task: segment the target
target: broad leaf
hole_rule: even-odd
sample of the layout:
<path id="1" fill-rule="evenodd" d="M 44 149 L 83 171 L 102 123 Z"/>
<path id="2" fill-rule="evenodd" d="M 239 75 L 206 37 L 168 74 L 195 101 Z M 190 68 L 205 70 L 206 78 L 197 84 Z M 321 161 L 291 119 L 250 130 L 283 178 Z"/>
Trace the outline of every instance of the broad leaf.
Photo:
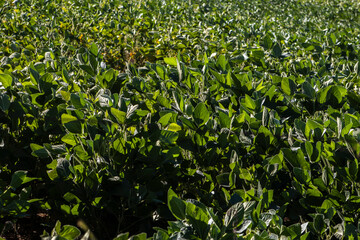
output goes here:
<path id="1" fill-rule="evenodd" d="M 75 117 L 71 115 L 65 113 L 61 115 L 61 121 L 62 123 L 70 132 L 75 133 L 82 133 L 82 125 L 80 121 Z"/>
<path id="2" fill-rule="evenodd" d="M 62 228 L 61 233 L 60 231 L 59 236 L 63 237 L 67 239 L 75 239 L 81 235 L 81 231 L 77 228 L 73 226 L 69 225 L 64 225 Z"/>
<path id="3" fill-rule="evenodd" d="M 204 124 L 209 120 L 210 114 L 206 107 L 206 105 L 204 103 L 200 102 L 195 108 L 193 113 L 193 117 L 198 126 L 200 126 Z"/>
<path id="4" fill-rule="evenodd" d="M 201 239 L 205 240 L 210 229 L 209 225 L 208 224 L 210 218 L 206 212 L 201 208 L 191 203 L 187 203 L 186 208 L 186 217 L 189 221 L 189 222 L 193 227 Z"/>
<path id="5" fill-rule="evenodd" d="M 2 85 L 4 88 L 8 88 L 12 86 L 13 82 L 13 80 L 11 76 L 7 74 L 0 74 L 0 81 Z"/>
<path id="6" fill-rule="evenodd" d="M 278 58 L 282 55 L 282 50 L 279 44 L 280 43 L 276 43 L 273 48 L 272 52 L 275 57 Z"/>
<path id="7" fill-rule="evenodd" d="M 110 110 L 112 115 L 113 115 L 119 124 L 123 124 L 125 123 L 127 114 L 124 112 L 114 108 L 111 108 Z"/>
<path id="8" fill-rule="evenodd" d="M 9 109 L 10 103 L 10 97 L 6 94 L 4 94 L 0 93 L 0 109 L 3 111 L 7 111 Z"/>
<path id="9" fill-rule="evenodd" d="M 181 220 L 185 219 L 186 205 L 186 203 L 179 198 L 178 197 L 172 189 L 169 189 L 168 192 L 168 207 L 175 217 Z"/>
<path id="10" fill-rule="evenodd" d="M 113 240 L 128 240 L 129 235 L 128 231 L 127 233 L 123 233 L 116 236 Z"/>
<path id="11" fill-rule="evenodd" d="M 294 93 L 296 90 L 296 86 L 293 80 L 289 78 L 283 78 L 281 82 L 281 87 L 285 94 L 286 94 L 290 96 L 294 95 Z"/>
<path id="12" fill-rule="evenodd" d="M 164 58 L 164 62 L 167 64 L 171 65 L 172 66 L 177 66 L 177 61 L 175 57 L 171 57 L 173 58 Z"/>
<path id="13" fill-rule="evenodd" d="M 38 179 L 39 178 L 35 178 L 27 177 L 27 171 L 19 170 L 14 173 L 13 174 L 11 179 L 10 186 L 14 189 L 15 189 L 21 186 L 21 185 L 34 180 Z"/>
<path id="14" fill-rule="evenodd" d="M 229 208 L 225 215 L 224 221 L 224 225 L 228 228 L 234 229 L 235 228 L 236 228 L 242 223 L 244 215 L 244 208 L 242 202 L 240 202 L 234 205 Z"/>

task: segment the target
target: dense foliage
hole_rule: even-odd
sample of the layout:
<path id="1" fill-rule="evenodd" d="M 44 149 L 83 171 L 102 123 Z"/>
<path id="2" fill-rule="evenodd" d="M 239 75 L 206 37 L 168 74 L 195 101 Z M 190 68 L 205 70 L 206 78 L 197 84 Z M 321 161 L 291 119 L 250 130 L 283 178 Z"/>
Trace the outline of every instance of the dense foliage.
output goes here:
<path id="1" fill-rule="evenodd" d="M 31 228 L 41 229 L 42 239 L 128 239 L 199 239 L 357 239 L 360 232 L 360 115 L 359 64 L 360 4 L 354 0 L 317 1 L 313 0 L 227 0 L 223 1 L 209 0 L 111 0 L 107 1 L 79 0 L 25 0 L 0 3 L 0 211 L 0 234 L 4 237 L 11 232 L 21 231 L 17 227 L 23 219 L 44 216 L 50 218 L 37 226 L 35 220 Z"/>

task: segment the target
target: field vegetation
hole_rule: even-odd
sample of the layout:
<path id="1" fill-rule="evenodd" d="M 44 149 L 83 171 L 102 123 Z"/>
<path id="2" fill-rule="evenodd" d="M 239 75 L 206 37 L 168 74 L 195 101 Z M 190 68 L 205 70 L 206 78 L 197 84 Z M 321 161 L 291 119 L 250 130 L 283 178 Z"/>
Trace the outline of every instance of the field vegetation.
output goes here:
<path id="1" fill-rule="evenodd" d="M 316 1 L 312 0 L 101 0 L 17 0 L 0 2 L 0 239 L 131 239 L 135 240 L 200 239 L 358 239 L 360 234 L 360 86 L 360 17 L 358 1 L 344 0 Z"/>

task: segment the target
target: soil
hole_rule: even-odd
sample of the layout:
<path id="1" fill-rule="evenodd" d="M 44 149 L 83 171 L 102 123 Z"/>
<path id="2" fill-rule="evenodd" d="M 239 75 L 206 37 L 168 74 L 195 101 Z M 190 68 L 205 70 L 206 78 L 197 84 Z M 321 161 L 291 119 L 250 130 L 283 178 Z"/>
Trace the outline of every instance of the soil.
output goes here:
<path id="1" fill-rule="evenodd" d="M 44 230 L 50 233 L 51 229 L 51 223 L 49 215 L 46 213 L 38 213 L 33 216 L 29 216 L 17 219 L 16 221 L 6 221 L 1 223 L 4 229 L 0 229 L 0 237 L 1 237 L 7 240 L 32 240 L 41 239 L 41 235 L 43 234 Z"/>

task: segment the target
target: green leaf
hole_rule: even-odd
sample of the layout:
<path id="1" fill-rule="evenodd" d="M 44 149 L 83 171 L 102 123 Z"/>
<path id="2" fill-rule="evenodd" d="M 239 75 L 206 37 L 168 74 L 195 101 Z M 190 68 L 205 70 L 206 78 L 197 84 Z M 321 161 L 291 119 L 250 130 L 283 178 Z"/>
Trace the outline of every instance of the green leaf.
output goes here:
<path id="1" fill-rule="evenodd" d="M 244 207 L 241 201 L 238 203 L 229 208 L 225 215 L 224 221 L 224 225 L 229 229 L 234 229 L 238 227 L 242 223 L 244 215 Z"/>
<path id="2" fill-rule="evenodd" d="M 325 88 L 320 90 L 318 94 L 317 93 L 317 98 L 320 104 L 325 104 L 323 103 L 327 102 L 330 97 L 330 94 L 328 94 L 330 90 L 332 87 L 333 86 L 329 86 Z"/>
<path id="3" fill-rule="evenodd" d="M 169 189 L 168 192 L 168 206 L 173 215 L 178 219 L 182 220 L 185 219 L 186 205 L 186 203 L 180 199 L 178 197 L 172 189 Z"/>
<path id="4" fill-rule="evenodd" d="M 50 157 L 49 153 L 43 146 L 33 143 L 32 144 L 31 142 L 30 147 L 32 151 L 32 155 L 36 157 L 42 158 L 46 158 Z"/>
<path id="5" fill-rule="evenodd" d="M 281 82 L 281 87 L 284 93 L 290 96 L 294 95 L 294 93 L 296 90 L 296 85 L 292 79 L 288 78 L 283 78 Z"/>
<path id="6" fill-rule="evenodd" d="M 89 49 L 91 53 L 95 56 L 97 56 L 99 51 L 97 45 L 94 43 L 92 43 Z"/>
<path id="7" fill-rule="evenodd" d="M 296 238 L 296 236 L 300 236 L 301 234 L 301 227 L 300 223 L 295 223 L 297 224 L 294 224 L 288 227 L 291 231 L 295 233 L 296 234 L 293 236 L 291 237 Z"/>
<path id="8" fill-rule="evenodd" d="M 286 148 L 282 148 L 281 151 L 285 159 L 290 163 L 292 167 L 297 167 L 306 170 L 310 170 L 310 163 L 306 161 L 303 153 L 301 149 L 297 149 L 296 151 L 291 150 L 293 149 Z"/>
<path id="9" fill-rule="evenodd" d="M 263 42 L 264 46 L 266 50 L 271 49 L 271 48 L 273 44 L 273 42 L 270 36 L 268 34 L 264 37 Z"/>
<path id="10" fill-rule="evenodd" d="M 79 67 L 91 76 L 93 77 L 95 76 L 95 72 L 93 71 L 92 67 L 91 67 L 87 65 L 79 65 Z"/>
<path id="11" fill-rule="evenodd" d="M 317 142 L 316 145 L 310 142 L 311 141 L 306 141 L 302 146 L 303 151 L 306 152 L 307 156 L 311 163 L 312 163 L 316 162 L 320 160 L 320 156 L 322 145 L 321 147 L 321 142 Z"/>
<path id="12" fill-rule="evenodd" d="M 219 116 L 220 124 L 222 128 L 228 128 L 229 130 L 230 126 L 231 120 L 229 116 L 225 113 L 221 111 L 219 111 Z"/>
<path id="13" fill-rule="evenodd" d="M 351 160 L 348 161 L 349 168 L 347 169 L 349 169 L 349 173 L 352 178 L 355 179 L 357 178 L 358 168 L 359 164 L 358 166 L 358 161 L 355 157 L 355 159 Z"/>
<path id="14" fill-rule="evenodd" d="M 176 141 L 179 135 L 177 132 L 170 131 L 166 130 L 162 130 L 160 136 L 160 141 L 166 144 L 176 144 Z"/>
<path id="15" fill-rule="evenodd" d="M 326 209 L 325 214 L 325 219 L 329 219 L 331 221 L 333 217 L 334 217 L 336 213 L 336 209 L 334 207 L 330 207 Z"/>
<path id="16" fill-rule="evenodd" d="M 82 133 L 82 126 L 79 120 L 75 117 L 71 115 L 65 113 L 61 115 L 61 121 L 62 123 L 70 132 L 75 133 Z"/>
<path id="17" fill-rule="evenodd" d="M 217 60 L 216 65 L 221 67 L 221 68 L 224 72 L 226 69 L 227 60 L 226 59 L 224 55 L 220 55 Z"/>
<path id="18" fill-rule="evenodd" d="M 3 87 L 6 88 L 11 87 L 13 83 L 13 79 L 12 79 L 11 75 L 5 74 L 0 74 L 0 82 L 1 82 Z"/>
<path id="19" fill-rule="evenodd" d="M 311 137 L 316 137 L 314 138 L 320 139 L 322 136 L 324 129 L 323 125 L 313 120 L 309 119 L 308 120 L 306 123 L 305 130 L 304 134 L 305 133 L 306 138 L 311 139 Z"/>
<path id="20" fill-rule="evenodd" d="M 312 157 L 314 150 L 312 145 L 311 142 L 307 141 L 305 143 L 306 152 L 308 156 L 309 159 L 312 159 Z"/>
<path id="21" fill-rule="evenodd" d="M 183 112 L 185 111 L 184 104 L 185 106 L 184 101 L 182 95 L 180 95 L 177 91 L 173 91 L 173 96 L 176 106 L 179 111 Z"/>
<path id="22" fill-rule="evenodd" d="M 53 230 L 54 231 L 58 234 L 61 232 L 61 222 L 58 220 L 57 219 L 55 226 Z"/>
<path id="23" fill-rule="evenodd" d="M 119 139 L 120 138 L 116 139 L 113 143 L 113 148 L 120 153 L 124 154 L 125 152 L 126 154 L 126 148 L 124 148 L 125 143 L 124 139 L 121 138 Z"/>
<path id="24" fill-rule="evenodd" d="M 306 123 L 302 121 L 299 119 L 295 119 L 295 128 L 297 132 L 303 135 L 305 135 L 305 133 Z"/>
<path id="25" fill-rule="evenodd" d="M 56 170 L 59 177 L 63 178 L 67 178 L 70 174 L 70 162 L 64 158 L 59 158 L 57 161 L 57 163 Z"/>
<path id="26" fill-rule="evenodd" d="M 67 134 L 65 135 L 60 139 L 63 141 L 63 142 L 73 146 L 75 146 L 77 143 L 75 136 L 72 134 Z"/>
<path id="27" fill-rule="evenodd" d="M 265 54 L 263 50 L 259 49 L 255 49 L 251 51 L 251 54 L 255 60 L 259 61 L 260 60 L 263 58 L 264 58 Z"/>
<path id="28" fill-rule="evenodd" d="M 273 48 L 272 52 L 275 57 L 278 58 L 282 55 L 282 50 L 279 44 L 280 43 L 276 43 Z"/>
<path id="29" fill-rule="evenodd" d="M 165 67 L 162 65 L 157 64 L 156 67 L 156 71 L 158 75 L 162 80 L 166 80 L 167 77 Z"/>
<path id="30" fill-rule="evenodd" d="M 64 225 L 60 233 L 59 234 L 60 237 L 63 237 L 70 240 L 71 239 L 75 239 L 81 235 L 81 231 L 77 228 L 73 226 L 69 225 Z"/>
<path id="31" fill-rule="evenodd" d="M 32 51 L 35 51 L 36 50 L 34 46 L 30 44 L 26 46 L 25 49 Z"/>
<path id="32" fill-rule="evenodd" d="M 284 236 L 291 237 L 289 238 L 287 239 L 296 239 L 296 236 L 299 235 L 295 233 L 290 227 L 282 226 L 282 228 L 281 235 Z"/>
<path id="33" fill-rule="evenodd" d="M 325 229 L 324 215 L 322 214 L 316 214 L 314 220 L 314 228 L 318 233 L 322 233 Z"/>
<path id="34" fill-rule="evenodd" d="M 351 154 L 352 154 L 354 158 L 358 158 L 359 155 L 360 157 L 360 146 L 359 141 L 355 139 L 356 138 L 350 135 L 344 135 L 345 141 L 347 148 Z"/>
<path id="35" fill-rule="evenodd" d="M 310 181 L 311 180 L 310 171 L 296 167 L 294 167 L 293 170 L 295 176 L 298 181 L 303 184 L 308 184 Z"/>
<path id="36" fill-rule="evenodd" d="M 27 171 L 18 171 L 13 174 L 11 179 L 10 186 L 15 189 L 22 185 L 26 177 Z"/>
<path id="37" fill-rule="evenodd" d="M 332 86 L 331 91 L 332 99 L 335 99 L 333 98 L 334 96 L 337 100 L 337 103 L 341 103 L 344 99 L 344 98 L 347 94 L 347 89 L 345 87 L 339 86 Z"/>
<path id="38" fill-rule="evenodd" d="M 350 132 L 351 128 L 353 127 L 353 123 L 351 122 L 345 126 L 341 131 L 341 136 L 343 137 Z"/>
<path id="39" fill-rule="evenodd" d="M 62 70 L 62 76 L 63 80 L 67 83 L 70 83 L 70 79 L 71 80 L 69 75 L 66 69 L 64 67 Z"/>
<path id="40" fill-rule="evenodd" d="M 182 116 L 180 116 L 179 119 L 182 123 L 188 127 L 193 130 L 197 130 L 195 129 L 197 128 L 194 122 L 190 119 L 188 119 Z"/>
<path id="41" fill-rule="evenodd" d="M 38 85 L 39 83 L 40 78 L 40 74 L 30 66 L 29 69 L 30 74 L 30 78 L 34 85 Z"/>
<path id="42" fill-rule="evenodd" d="M 142 233 L 135 235 L 130 238 L 130 240 L 146 240 L 147 238 L 147 234 L 145 233 Z"/>
<path id="43" fill-rule="evenodd" d="M 210 114 L 206 107 L 206 105 L 202 102 L 200 102 L 195 108 L 193 113 L 193 117 L 198 126 L 200 126 L 204 124 L 209 120 Z"/>
<path id="44" fill-rule="evenodd" d="M 108 84 L 109 83 L 113 81 L 114 79 L 115 81 L 116 76 L 116 72 L 115 70 L 111 68 L 112 69 L 107 70 L 104 74 L 104 81 L 105 79 Z M 108 86 L 110 85 L 106 84 L 106 86 Z"/>
<path id="45" fill-rule="evenodd" d="M 311 99 L 314 99 L 315 95 L 315 93 L 316 93 L 314 89 L 309 82 L 305 81 L 302 85 L 302 90 L 303 94 L 304 94 Z"/>
<path id="46" fill-rule="evenodd" d="M 14 189 L 15 189 L 21 186 L 21 185 L 34 180 L 38 179 L 40 178 L 35 178 L 27 177 L 27 171 L 19 170 L 14 173 L 13 174 L 11 179 L 10 186 Z"/>
<path id="47" fill-rule="evenodd" d="M 273 135 L 267 128 L 262 125 L 261 125 L 258 131 L 258 133 L 254 140 L 256 151 L 260 154 L 264 154 L 265 152 L 269 150 L 275 139 Z"/>
<path id="48" fill-rule="evenodd" d="M 328 35 L 328 37 L 330 45 L 335 45 L 336 43 L 336 37 L 334 33 L 330 33 L 332 34 Z"/>
<path id="49" fill-rule="evenodd" d="M 242 179 L 250 181 L 253 179 L 253 175 L 249 172 L 250 171 L 244 168 L 240 168 L 239 171 L 239 178 Z"/>
<path id="50" fill-rule="evenodd" d="M 98 61 L 97 61 L 95 56 L 93 55 L 89 55 L 90 65 L 95 74 L 97 73 L 97 71 Z"/>
<path id="51" fill-rule="evenodd" d="M 71 102 L 74 107 L 78 109 L 84 108 L 86 103 L 84 98 L 83 97 L 81 93 L 81 95 L 73 93 L 71 93 Z"/>
<path id="52" fill-rule="evenodd" d="M 10 103 L 10 97 L 6 94 L 2 94 L 1 92 L 0 97 L 0 109 L 3 111 L 7 111 L 9 109 Z"/>
<path id="53" fill-rule="evenodd" d="M 182 129 L 178 124 L 174 123 L 170 123 L 167 128 L 167 130 L 175 132 L 180 131 Z"/>
<path id="54" fill-rule="evenodd" d="M 128 240 L 129 235 L 128 231 L 127 233 L 123 233 L 116 236 L 113 240 Z"/>
<path id="55" fill-rule="evenodd" d="M 189 222 L 195 230 L 201 239 L 205 240 L 210 229 L 208 223 L 210 218 L 206 212 L 201 208 L 193 204 L 188 202 L 186 206 L 186 217 L 189 221 Z"/>
<path id="56" fill-rule="evenodd" d="M 157 97 L 157 102 L 163 106 L 170 109 L 171 107 L 171 105 L 168 99 L 160 95 Z"/>
<path id="57" fill-rule="evenodd" d="M 349 239 L 358 239 L 355 237 L 358 237 L 358 234 L 356 226 L 351 223 L 347 222 L 345 226 L 345 231 L 344 236 L 348 238 Z M 354 238 L 349 238 L 352 236 Z"/>
<path id="58" fill-rule="evenodd" d="M 70 192 L 66 192 L 68 193 L 65 193 L 63 197 L 67 202 L 72 203 L 80 203 L 81 201 L 76 195 Z"/>
<path id="59" fill-rule="evenodd" d="M 94 116 L 92 116 L 87 119 L 87 123 L 91 126 L 95 126 L 95 128 L 98 124 L 98 119 Z"/>
<path id="60" fill-rule="evenodd" d="M 45 73 L 45 74 L 41 76 L 38 83 L 39 89 L 42 92 L 47 94 L 51 94 L 53 86 L 54 85 L 52 84 L 57 82 L 54 82 L 53 75 L 49 73 Z"/>
<path id="61" fill-rule="evenodd" d="M 71 115 L 67 114 L 62 114 L 61 119 L 62 124 L 70 123 L 71 122 L 79 120 L 75 117 Z"/>
<path id="62" fill-rule="evenodd" d="M 124 112 L 114 108 L 111 108 L 110 110 L 112 115 L 114 116 L 119 124 L 124 124 L 126 120 L 126 115 L 128 114 Z"/>
<path id="63" fill-rule="evenodd" d="M 172 113 L 168 113 L 164 115 L 159 119 L 158 124 L 159 122 L 162 126 L 163 127 L 167 126 L 173 114 Z"/>
<path id="64" fill-rule="evenodd" d="M 74 150 L 76 154 L 80 159 L 85 160 L 88 158 L 88 154 L 86 150 L 84 149 L 82 145 L 76 145 L 78 146 L 74 147 Z"/>
<path id="65" fill-rule="evenodd" d="M 217 181 L 219 184 L 220 185 L 225 187 L 229 187 L 230 186 L 229 177 L 230 174 L 228 173 L 222 173 L 216 176 Z"/>
<path id="66" fill-rule="evenodd" d="M 169 238 L 169 234 L 168 236 L 167 231 L 159 229 L 157 229 L 157 231 L 153 236 L 153 240 L 168 240 Z"/>
<path id="67" fill-rule="evenodd" d="M 257 105 L 256 104 L 255 102 L 249 95 L 245 94 L 245 102 L 243 104 L 245 107 L 251 110 L 255 110 Z"/>
<path id="68" fill-rule="evenodd" d="M 47 172 L 48 176 L 52 181 L 56 179 L 57 177 L 58 179 L 58 174 L 56 170 L 57 169 L 51 169 L 53 170 L 48 170 Z"/>
<path id="69" fill-rule="evenodd" d="M 164 62 L 169 65 L 172 66 L 177 66 L 177 61 L 176 57 L 173 57 L 169 58 L 164 58 Z"/>

